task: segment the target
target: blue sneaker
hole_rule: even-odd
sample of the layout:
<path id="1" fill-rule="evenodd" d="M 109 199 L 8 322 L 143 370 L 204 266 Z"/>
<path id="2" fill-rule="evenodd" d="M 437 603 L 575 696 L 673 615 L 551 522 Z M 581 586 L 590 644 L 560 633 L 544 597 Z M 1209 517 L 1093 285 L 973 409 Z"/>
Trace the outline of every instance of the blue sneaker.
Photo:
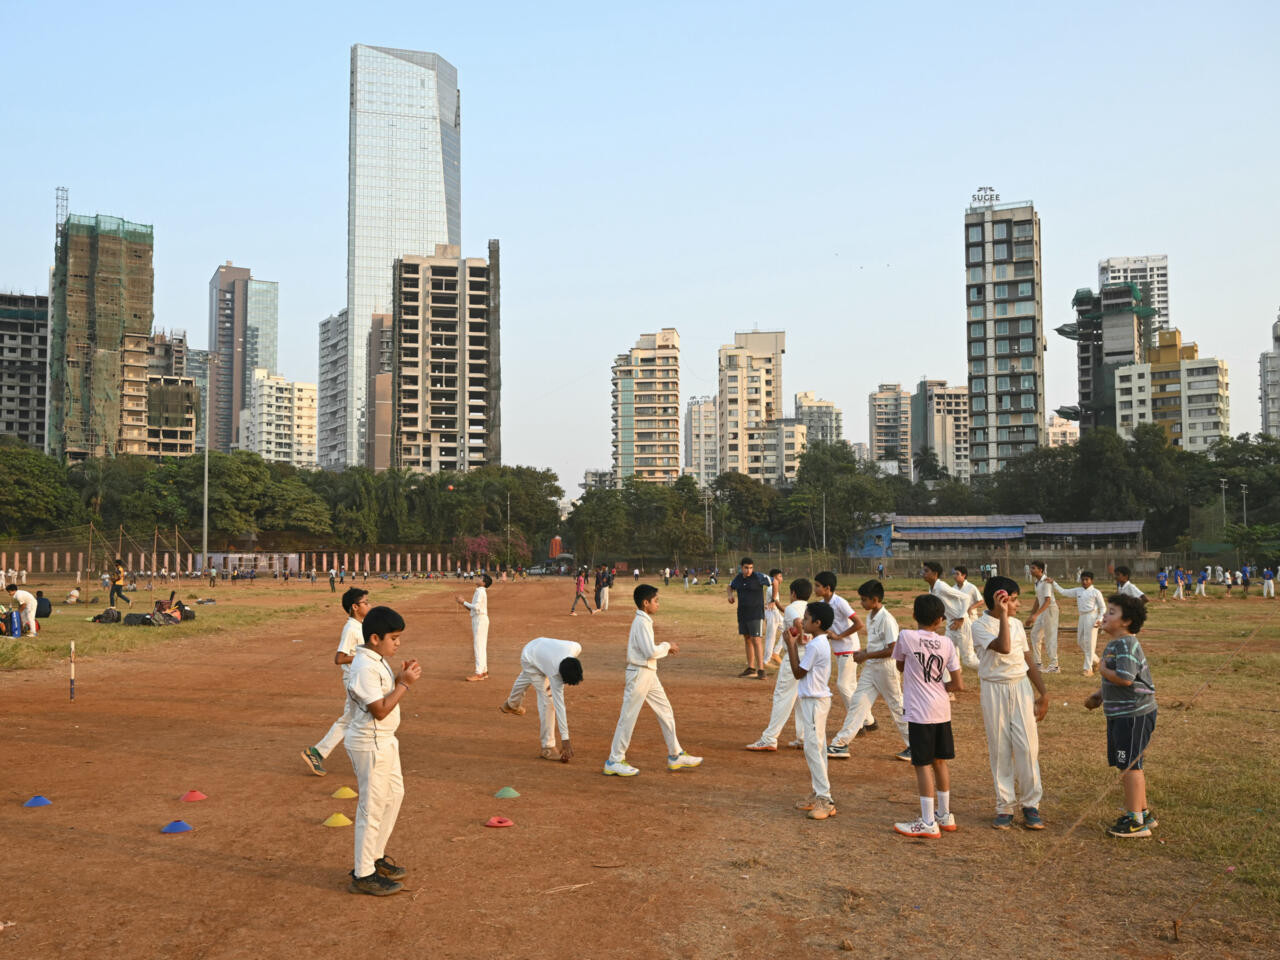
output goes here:
<path id="1" fill-rule="evenodd" d="M 850 755 L 849 748 L 847 745 L 840 746 L 834 745 L 827 746 L 826 752 L 828 759 L 843 758 L 848 759 Z"/>
<path id="2" fill-rule="evenodd" d="M 1035 807 L 1023 807 L 1022 812 L 1024 820 L 1024 827 L 1029 830 L 1043 830 L 1045 826 L 1043 821 Z"/>
<path id="3" fill-rule="evenodd" d="M 1013 814 L 997 814 L 992 822 L 992 827 L 996 829 L 1007 830 L 1011 828 L 1013 821 Z"/>

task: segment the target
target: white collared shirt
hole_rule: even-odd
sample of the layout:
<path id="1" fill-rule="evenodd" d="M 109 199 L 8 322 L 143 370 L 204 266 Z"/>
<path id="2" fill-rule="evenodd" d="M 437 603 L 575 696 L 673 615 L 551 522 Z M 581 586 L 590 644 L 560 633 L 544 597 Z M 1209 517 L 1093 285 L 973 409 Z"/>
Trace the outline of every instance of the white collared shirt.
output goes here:
<path id="1" fill-rule="evenodd" d="M 1019 679 L 1029 673 L 1025 655 L 1029 648 L 1024 626 L 1018 618 L 1012 617 L 1008 620 L 1010 648 L 1009 653 L 998 653 L 989 646 L 999 635 L 1000 621 L 987 612 L 972 626 L 972 639 L 979 656 L 978 673 L 980 680 L 988 682 L 1006 682 Z"/>
<path id="2" fill-rule="evenodd" d="M 348 695 L 358 707 L 344 737 L 344 743 L 349 749 L 372 750 L 385 743 L 396 733 L 400 720 L 400 709 L 398 704 L 381 720 L 377 720 L 368 709 L 368 705 L 384 698 L 394 690 L 396 684 L 394 672 L 388 662 L 371 647 L 362 644 L 356 648 L 346 683 Z"/>
<path id="3" fill-rule="evenodd" d="M 638 609 L 630 629 L 626 658 L 627 665 L 656 670 L 658 659 L 666 657 L 670 649 L 670 644 L 666 642 L 655 644 L 654 627 L 651 615 Z"/>
<path id="4" fill-rule="evenodd" d="M 487 607 L 487 591 L 482 583 L 476 589 L 470 602 L 464 602 L 464 606 L 469 610 L 473 620 L 483 617 L 488 618 Z"/>
<path id="5" fill-rule="evenodd" d="M 337 652 L 354 657 L 356 649 L 363 643 L 362 623 L 353 617 L 349 617 L 342 630 Z M 344 687 L 347 685 L 351 671 L 351 663 L 341 663 Z"/>
<path id="6" fill-rule="evenodd" d="M 1100 618 L 1106 611 L 1106 605 L 1101 593 L 1095 586 L 1091 585 L 1087 588 L 1082 586 L 1068 589 L 1064 589 L 1055 581 L 1052 586 L 1058 594 L 1068 597 L 1074 597 L 1077 601 L 1077 609 L 1079 614 L 1092 614 Z"/>
<path id="7" fill-rule="evenodd" d="M 899 632 L 899 625 L 888 609 L 882 607 L 869 613 L 866 620 L 867 628 L 867 641 L 866 650 L 870 653 L 879 652 L 896 643 Z"/>

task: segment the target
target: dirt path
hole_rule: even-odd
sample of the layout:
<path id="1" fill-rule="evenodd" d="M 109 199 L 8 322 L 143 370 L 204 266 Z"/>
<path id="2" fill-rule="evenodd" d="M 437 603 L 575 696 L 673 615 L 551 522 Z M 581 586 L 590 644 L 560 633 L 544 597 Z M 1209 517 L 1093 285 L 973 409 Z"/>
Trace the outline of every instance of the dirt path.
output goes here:
<path id="1" fill-rule="evenodd" d="M 1107 800 L 1067 837 L 1078 811 L 1059 808 L 1059 787 L 1046 774 L 1048 831 L 991 831 L 991 790 L 976 693 L 957 704 L 954 804 L 961 830 L 938 841 L 906 841 L 888 827 L 918 810 L 910 768 L 889 758 L 899 747 L 890 723 L 855 743 L 855 759 L 831 768 L 840 815 L 826 824 L 807 821 L 789 806 L 809 790 L 800 753 L 748 754 L 742 750 L 766 722 L 773 683 L 732 680 L 740 652 L 723 632 L 658 623 L 687 648 L 661 666 L 685 747 L 708 758 L 700 770 L 669 774 L 657 723 L 643 713 L 628 757 L 644 771 L 629 782 L 600 776 L 620 701 L 629 603 L 600 616 L 568 618 L 566 586 L 559 581 L 496 588 L 491 596 L 490 682 L 468 685 L 470 636 L 447 591 L 406 590 L 395 599 L 410 626 L 401 652 L 424 661 L 424 680 L 408 697 L 400 732 L 408 792 L 389 853 L 413 869 L 404 895 L 380 900 L 345 893 L 353 831 L 319 826 L 335 810 L 354 818 L 356 801 L 331 799 L 334 789 L 356 783 L 340 747 L 325 779 L 307 776 L 297 751 L 319 739 L 341 710 L 342 694 L 331 654 L 341 622 L 330 613 L 265 625 L 253 635 L 186 640 L 80 665 L 77 703 L 67 703 L 64 673 L 56 670 L 0 675 L 0 839 L 0 920 L 17 924 L 0 933 L 0 955 L 37 958 L 357 956 L 550 958 L 783 957 L 838 955 L 845 940 L 860 957 L 1274 957 L 1275 918 L 1253 917 L 1212 893 L 1197 910 L 1190 942 L 1172 942 L 1169 923 L 1211 880 L 1204 869 L 1167 858 L 1126 855 L 1101 838 L 1098 825 L 1115 816 Z M 582 641 L 586 682 L 567 697 L 576 761 L 565 766 L 537 759 L 537 718 L 499 715 L 523 643 L 541 633 Z M 192 834 L 163 836 L 158 828 L 179 817 L 198 827 Z M 494 831 L 480 826 L 493 813 L 511 816 L 517 827 Z M 37 811 L 19 805 L 36 792 L 55 802 Z M 194 787 L 210 798 L 192 805 L 176 799 Z M 509 784 L 523 796 L 499 802 L 492 793 Z M 1043 753 L 1063 746 L 1046 727 Z"/>

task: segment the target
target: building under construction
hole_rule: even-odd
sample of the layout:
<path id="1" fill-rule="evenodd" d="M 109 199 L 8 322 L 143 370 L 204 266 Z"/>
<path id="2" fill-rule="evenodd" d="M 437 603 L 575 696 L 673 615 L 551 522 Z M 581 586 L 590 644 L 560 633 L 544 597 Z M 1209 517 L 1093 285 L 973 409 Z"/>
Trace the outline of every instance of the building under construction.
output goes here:
<path id="1" fill-rule="evenodd" d="M 148 454 L 148 344 L 153 322 L 153 227 L 111 217 L 70 215 L 66 219 L 58 247 L 53 279 L 50 345 L 49 452 L 70 462 L 126 454 Z"/>

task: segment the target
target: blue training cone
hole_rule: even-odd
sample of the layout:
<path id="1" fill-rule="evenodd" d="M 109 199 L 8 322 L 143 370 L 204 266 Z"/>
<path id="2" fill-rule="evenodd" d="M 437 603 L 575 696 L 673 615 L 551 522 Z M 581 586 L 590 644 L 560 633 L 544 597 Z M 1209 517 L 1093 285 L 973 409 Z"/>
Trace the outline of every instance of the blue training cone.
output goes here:
<path id="1" fill-rule="evenodd" d="M 182 820 L 174 820 L 161 829 L 161 833 L 166 834 L 175 834 L 189 832 L 194 829 L 191 825 Z"/>
<path id="2" fill-rule="evenodd" d="M 51 805 L 52 802 L 46 797 L 42 795 L 35 795 L 28 800 L 22 805 L 25 807 L 42 807 Z"/>

